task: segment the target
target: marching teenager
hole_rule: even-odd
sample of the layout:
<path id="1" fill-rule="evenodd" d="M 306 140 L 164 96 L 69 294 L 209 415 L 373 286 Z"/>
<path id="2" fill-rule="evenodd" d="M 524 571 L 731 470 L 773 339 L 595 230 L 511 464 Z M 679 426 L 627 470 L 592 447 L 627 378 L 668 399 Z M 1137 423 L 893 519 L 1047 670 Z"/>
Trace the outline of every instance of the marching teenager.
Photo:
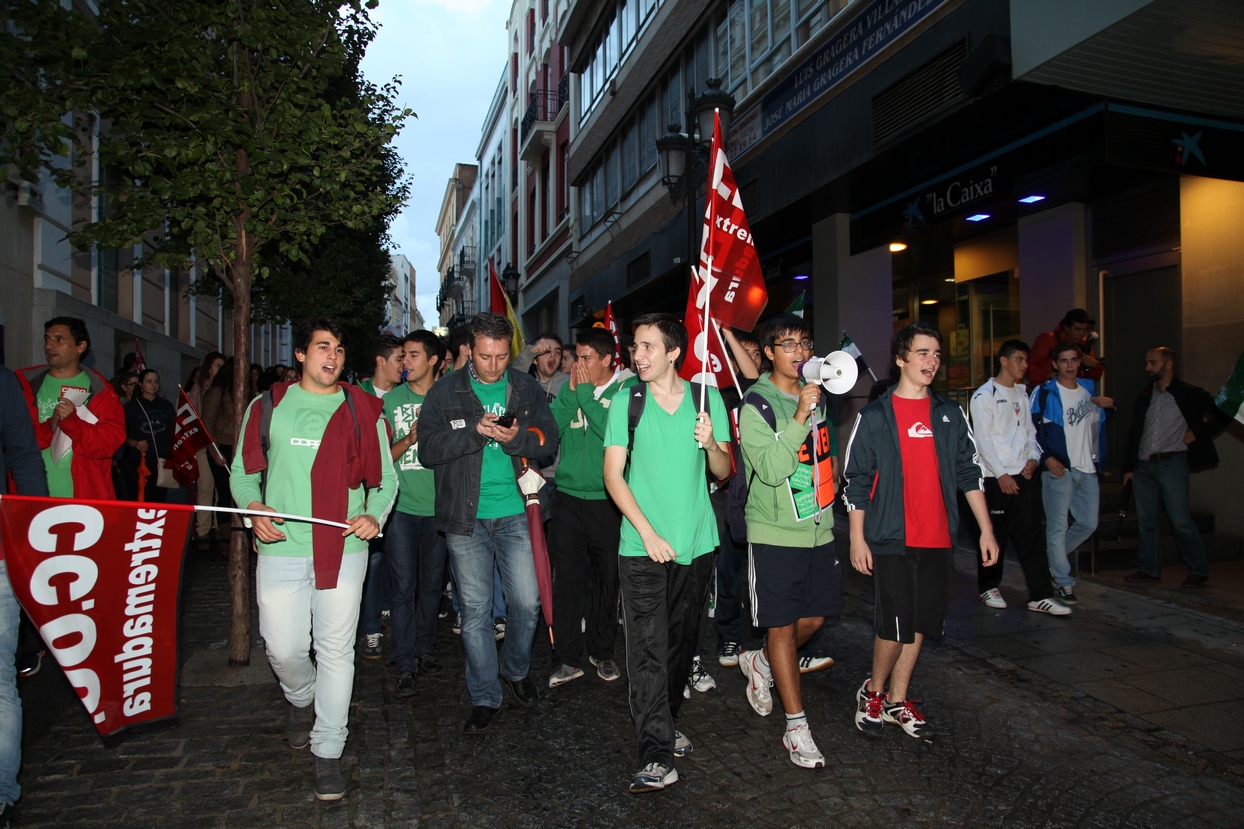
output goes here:
<path id="1" fill-rule="evenodd" d="M 378 535 L 396 496 L 396 476 L 389 458 L 388 427 L 382 415 L 380 399 L 355 386 L 338 383 L 345 361 L 341 327 L 332 320 L 318 320 L 303 324 L 295 335 L 294 354 L 303 367 L 298 382 L 279 382 L 248 406 L 230 480 L 235 501 L 251 510 L 307 515 L 348 524 L 345 530 L 323 524 L 250 516 L 258 546 L 256 589 L 260 630 L 272 669 L 290 706 L 286 736 L 292 748 L 310 746 L 315 768 L 314 796 L 322 801 L 342 799 L 347 787 L 338 762 L 345 745 L 355 666 L 355 635 L 367 562 L 368 541 Z"/>
<path id="2" fill-rule="evenodd" d="M 785 713 L 783 744 L 795 766 L 819 768 L 826 764 L 812 737 L 803 705 L 798 650 L 827 620 L 841 614 L 841 569 L 834 544 L 832 512 L 835 446 L 832 426 L 823 410 L 819 385 L 802 381 L 798 365 L 812 356 L 812 332 L 806 321 L 792 314 L 780 314 L 767 320 L 759 333 L 765 371 L 751 388 L 740 411 L 740 434 L 745 473 L 749 484 L 745 513 L 749 546 L 749 581 L 754 625 L 768 629 L 767 643 L 762 649 L 740 653 L 740 668 L 748 679 L 747 698 L 755 711 L 765 717 L 773 711 L 769 684 L 775 682 Z"/>
<path id="3" fill-rule="evenodd" d="M 707 487 L 706 468 L 720 481 L 730 474 L 729 427 L 724 402 L 715 388 L 707 389 L 706 412 L 698 412 L 698 393 L 676 374 L 687 350 L 687 330 L 670 314 L 647 314 L 635 319 L 635 367 L 641 382 L 611 404 L 605 436 L 604 484 L 623 515 L 618 564 L 626 644 L 630 710 L 636 728 L 640 769 L 632 778 L 629 789 L 632 794 L 660 790 L 679 780 L 673 759 L 691 751 L 691 741 L 673 728 L 695 653 L 699 613 L 706 596 L 718 534 Z M 638 419 L 632 423 L 631 409 L 642 401 Z"/>
<path id="4" fill-rule="evenodd" d="M 925 635 L 942 636 L 949 593 L 953 546 L 959 525 L 955 488 L 962 489 L 980 528 L 981 559 L 987 567 L 997 561 L 998 549 L 987 510 L 981 465 L 964 410 L 948 398 L 929 392 L 941 361 L 941 334 L 925 324 L 912 323 L 895 333 L 891 342 L 892 374 L 897 383 L 858 413 L 847 448 L 843 497 L 849 513 L 851 566 L 874 578 L 875 626 L 872 672 L 857 691 L 856 727 L 868 736 L 880 736 L 885 723 L 896 724 L 915 739 L 931 739 L 935 731 L 907 693 Z"/>

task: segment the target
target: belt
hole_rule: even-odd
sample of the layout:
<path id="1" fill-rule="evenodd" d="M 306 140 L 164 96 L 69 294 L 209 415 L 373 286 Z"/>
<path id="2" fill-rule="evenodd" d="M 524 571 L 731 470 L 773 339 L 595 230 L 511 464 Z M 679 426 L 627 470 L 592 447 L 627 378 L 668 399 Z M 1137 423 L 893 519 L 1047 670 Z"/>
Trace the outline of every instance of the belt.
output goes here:
<path id="1" fill-rule="evenodd" d="M 1151 454 L 1147 460 L 1155 461 L 1156 460 L 1165 460 L 1187 455 L 1186 450 L 1182 451 L 1158 452 Z"/>

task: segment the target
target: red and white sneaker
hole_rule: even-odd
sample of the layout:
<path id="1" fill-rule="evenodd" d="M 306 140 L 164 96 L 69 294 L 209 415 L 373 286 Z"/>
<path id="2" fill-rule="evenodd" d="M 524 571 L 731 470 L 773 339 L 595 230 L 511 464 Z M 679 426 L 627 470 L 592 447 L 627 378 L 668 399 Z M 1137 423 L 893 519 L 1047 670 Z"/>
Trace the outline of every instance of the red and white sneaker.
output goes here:
<path id="1" fill-rule="evenodd" d="M 857 693 L 857 710 L 855 714 L 855 722 L 857 729 L 869 736 L 874 737 L 881 736 L 883 726 L 882 709 L 885 703 L 884 693 L 874 693 L 869 690 L 869 681 L 867 678 Z"/>
<path id="2" fill-rule="evenodd" d="M 899 725 L 909 736 L 922 740 L 932 740 L 935 735 L 934 729 L 927 722 L 917 706 L 918 700 L 907 700 L 900 702 L 893 702 L 885 701 L 882 706 L 881 716 L 884 721 Z"/>

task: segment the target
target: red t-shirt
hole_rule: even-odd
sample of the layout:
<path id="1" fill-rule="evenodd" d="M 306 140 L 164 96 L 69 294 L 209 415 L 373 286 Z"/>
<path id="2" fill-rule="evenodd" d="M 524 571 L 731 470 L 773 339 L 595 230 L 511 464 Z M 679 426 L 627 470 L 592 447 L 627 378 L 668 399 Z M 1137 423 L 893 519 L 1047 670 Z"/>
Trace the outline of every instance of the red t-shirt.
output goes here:
<path id="1" fill-rule="evenodd" d="M 897 423 L 904 479 L 903 488 L 906 540 L 907 547 L 950 548 L 951 544 L 947 510 L 942 495 L 939 466 L 934 437 L 930 424 L 931 400 L 927 397 L 920 399 L 908 399 L 891 395 Z"/>

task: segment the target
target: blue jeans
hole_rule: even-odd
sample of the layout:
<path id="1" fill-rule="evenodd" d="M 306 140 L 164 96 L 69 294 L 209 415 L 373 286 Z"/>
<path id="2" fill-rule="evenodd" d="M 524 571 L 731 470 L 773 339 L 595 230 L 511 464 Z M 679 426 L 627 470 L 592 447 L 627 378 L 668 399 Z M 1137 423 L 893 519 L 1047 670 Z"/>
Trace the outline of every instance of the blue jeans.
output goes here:
<path id="1" fill-rule="evenodd" d="M 1192 575 L 1208 576 L 1207 558 L 1203 542 L 1190 512 L 1189 497 L 1189 469 L 1186 453 L 1180 452 L 1171 457 L 1138 461 L 1133 477 L 1133 487 L 1139 530 L 1139 569 L 1152 576 L 1160 577 L 1163 563 L 1160 542 L 1159 509 L 1164 507 L 1176 538 L 1179 552 Z"/>
<path id="2" fill-rule="evenodd" d="M 387 525 L 385 554 L 392 593 L 391 609 L 392 659 L 398 672 L 417 672 L 418 658 L 432 653 L 436 645 L 439 622 L 438 615 L 443 587 L 447 551 L 444 539 L 437 531 L 435 517 L 424 517 L 394 510 Z"/>
<path id="3" fill-rule="evenodd" d="M 539 613 L 540 601 L 526 517 L 524 513 L 496 519 L 476 519 L 473 535 L 446 533 L 450 564 L 462 611 L 462 637 L 466 658 L 467 687 L 473 706 L 500 707 L 503 698 L 499 674 L 509 680 L 521 680 L 529 675 L 532 645 Z M 499 658 L 493 632 L 493 567 L 499 567 L 508 609 L 506 637 Z"/>
<path id="4" fill-rule="evenodd" d="M 507 615 L 504 590 L 499 567 L 494 567 L 493 610 L 493 618 L 505 618 Z M 451 596 L 451 603 L 454 613 L 461 613 L 462 608 L 459 599 L 456 583 Z M 451 581 L 453 579 L 451 570 Z"/>
<path id="5" fill-rule="evenodd" d="M 21 761 L 21 744 L 22 722 L 21 701 L 17 690 L 15 661 L 20 622 L 19 608 L 7 575 L 6 563 L 0 559 L 0 803 L 14 804 L 22 792 L 16 780 Z"/>
<path id="6" fill-rule="evenodd" d="M 330 760 L 340 758 L 348 735 L 347 725 L 354 681 L 356 632 L 367 557 L 363 552 L 343 555 L 336 588 L 316 589 L 312 556 L 258 555 L 255 580 L 260 629 L 270 664 L 289 703 L 300 708 L 314 703 L 316 719 L 310 734 L 312 754 Z"/>
<path id="7" fill-rule="evenodd" d="M 367 573 L 364 583 L 361 610 L 361 625 L 364 634 L 377 634 L 382 632 L 381 610 L 391 610 L 391 578 L 385 544 L 392 522 L 392 518 L 385 524 L 384 537 L 372 539 L 369 543 Z"/>
<path id="8" fill-rule="evenodd" d="M 1061 587 L 1073 587 L 1075 582 L 1070 573 L 1069 554 L 1091 537 L 1097 528 L 1099 507 L 1099 488 L 1096 474 L 1068 468 L 1060 479 L 1049 472 L 1042 473 L 1041 487 L 1046 522 L 1047 559 L 1055 584 Z M 1075 522 L 1068 528 L 1068 512 Z"/>

